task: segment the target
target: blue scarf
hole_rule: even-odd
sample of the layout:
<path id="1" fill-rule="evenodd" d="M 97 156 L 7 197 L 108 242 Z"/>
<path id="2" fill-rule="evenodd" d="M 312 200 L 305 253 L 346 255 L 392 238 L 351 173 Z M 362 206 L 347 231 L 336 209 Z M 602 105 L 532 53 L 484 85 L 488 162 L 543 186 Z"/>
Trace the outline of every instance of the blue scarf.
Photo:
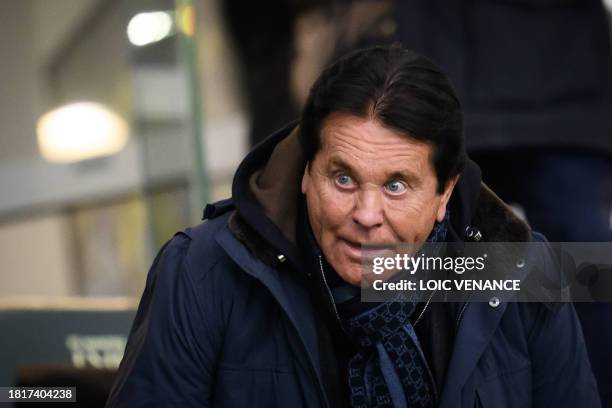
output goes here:
<path id="1" fill-rule="evenodd" d="M 350 360 L 348 366 L 348 378 L 351 406 L 355 408 L 377 407 L 406 408 L 420 407 L 418 408 L 432 407 L 436 404 L 437 394 L 434 381 L 410 319 L 417 305 L 415 301 L 408 300 L 401 294 L 392 301 L 384 302 L 355 316 L 344 316 L 343 325 L 351 338 L 359 345 L 359 351 Z M 444 221 L 435 225 L 427 240 L 429 242 L 443 242 L 446 237 L 449 215 L 447 211 Z"/>

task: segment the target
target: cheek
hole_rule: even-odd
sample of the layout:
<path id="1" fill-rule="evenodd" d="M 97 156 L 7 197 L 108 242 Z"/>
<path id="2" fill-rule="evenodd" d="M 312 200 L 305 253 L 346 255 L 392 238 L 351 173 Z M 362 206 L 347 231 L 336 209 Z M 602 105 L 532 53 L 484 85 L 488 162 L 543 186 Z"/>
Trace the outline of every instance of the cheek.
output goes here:
<path id="1" fill-rule="evenodd" d="M 412 243 L 426 240 L 430 232 L 435 221 L 437 205 L 439 200 L 434 199 L 430 200 L 414 200 L 401 206 L 390 206 L 387 212 L 388 216 L 388 222 L 396 237 L 401 242 L 408 242 Z"/>
<path id="2" fill-rule="evenodd" d="M 349 217 L 351 207 L 352 209 L 353 195 L 340 192 L 332 185 L 326 182 L 319 182 L 314 190 L 309 195 L 308 200 L 309 208 L 315 207 L 318 219 L 314 221 L 320 225 L 321 233 L 330 232 L 340 227 Z"/>

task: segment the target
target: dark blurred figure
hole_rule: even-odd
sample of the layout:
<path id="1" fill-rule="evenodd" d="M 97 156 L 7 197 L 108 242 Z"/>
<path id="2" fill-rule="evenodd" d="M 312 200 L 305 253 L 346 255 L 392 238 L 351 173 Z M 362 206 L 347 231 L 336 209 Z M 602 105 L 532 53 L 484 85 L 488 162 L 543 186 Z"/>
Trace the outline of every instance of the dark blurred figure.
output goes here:
<path id="1" fill-rule="evenodd" d="M 225 0 L 221 2 L 228 29 L 234 41 L 242 67 L 247 107 L 251 117 L 250 144 L 254 145 L 270 133 L 298 115 L 298 111 L 290 96 L 289 74 L 291 61 L 293 57 L 293 27 L 298 7 L 290 0 L 251 1 Z"/>
<path id="2" fill-rule="evenodd" d="M 276 129 L 297 118 L 312 82 L 330 61 L 352 49 L 389 42 L 389 36 L 395 27 L 392 14 L 392 0 L 364 0 L 358 1 L 336 0 L 274 0 L 263 2 L 246 2 L 235 0 L 223 0 L 222 4 L 225 20 L 241 61 L 247 106 L 251 118 L 250 139 L 252 147 Z"/>
<path id="3" fill-rule="evenodd" d="M 482 167 L 484 179 L 506 202 L 520 204 L 533 229 L 544 233 L 550 241 L 611 241 L 610 212 L 612 205 L 612 62 L 609 25 L 605 10 L 600 0 L 479 0 L 468 2 L 457 0 L 396 1 L 395 12 L 398 25 L 397 37 L 404 45 L 430 57 L 447 71 L 462 98 L 466 114 L 466 139 L 471 155 Z M 580 317 L 594 372 L 598 380 L 603 406 L 612 406 L 612 303 L 575 304 Z"/>
<path id="4" fill-rule="evenodd" d="M 447 71 L 462 97 L 466 114 L 466 140 L 472 156 L 481 165 L 485 179 L 507 202 L 521 204 L 533 228 L 542 232 L 552 241 L 612 241 L 610 226 L 612 167 L 612 54 L 607 16 L 600 0 L 482 0 L 469 3 L 447 0 L 397 2 L 395 9 L 398 26 L 398 38 L 406 46 L 431 57 Z"/>

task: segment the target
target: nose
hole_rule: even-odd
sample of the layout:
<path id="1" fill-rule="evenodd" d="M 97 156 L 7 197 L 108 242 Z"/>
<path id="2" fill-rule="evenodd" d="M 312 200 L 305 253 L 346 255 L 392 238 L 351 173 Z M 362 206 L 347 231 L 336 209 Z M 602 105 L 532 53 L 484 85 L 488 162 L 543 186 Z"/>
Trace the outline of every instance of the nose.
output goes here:
<path id="1" fill-rule="evenodd" d="M 379 193 L 371 189 L 363 190 L 358 193 L 358 198 L 352 216 L 355 223 L 366 229 L 373 229 L 383 224 L 383 215 L 382 200 Z"/>

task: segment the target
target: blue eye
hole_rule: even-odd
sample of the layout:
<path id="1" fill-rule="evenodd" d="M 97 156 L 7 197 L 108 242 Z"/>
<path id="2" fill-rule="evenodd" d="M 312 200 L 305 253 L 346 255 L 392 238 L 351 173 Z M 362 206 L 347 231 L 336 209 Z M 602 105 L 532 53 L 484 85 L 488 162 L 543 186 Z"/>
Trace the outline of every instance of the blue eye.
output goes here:
<path id="1" fill-rule="evenodd" d="M 342 174 L 336 177 L 336 181 L 340 186 L 344 186 L 345 187 L 350 185 L 351 183 L 352 185 L 352 181 L 351 177 L 345 174 Z"/>
<path id="2" fill-rule="evenodd" d="M 406 191 L 406 187 L 404 183 L 400 181 L 394 180 L 395 181 L 388 182 L 385 187 L 390 193 L 395 194 L 400 194 Z"/>

